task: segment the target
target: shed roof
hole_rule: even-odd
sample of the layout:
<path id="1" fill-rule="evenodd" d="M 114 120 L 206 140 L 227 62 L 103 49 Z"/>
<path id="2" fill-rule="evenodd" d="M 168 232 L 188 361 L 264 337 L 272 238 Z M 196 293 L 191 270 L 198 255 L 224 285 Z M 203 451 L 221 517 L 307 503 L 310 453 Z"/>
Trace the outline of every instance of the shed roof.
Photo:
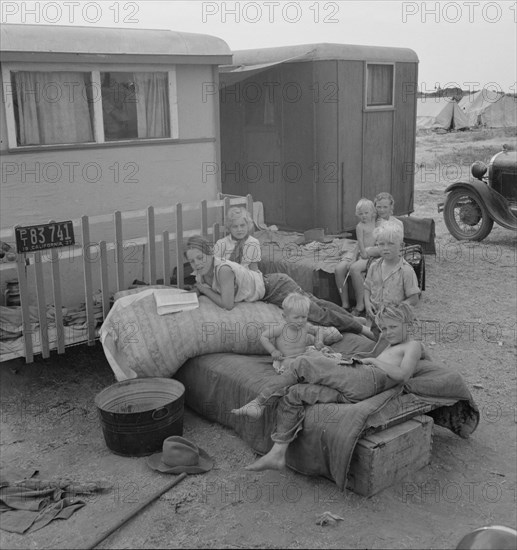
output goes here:
<path id="1" fill-rule="evenodd" d="M 376 62 L 410 62 L 415 63 L 419 61 L 416 53 L 408 48 L 403 48 L 357 45 L 326 43 L 310 44 L 233 51 L 233 65 L 227 69 L 230 71 L 237 66 L 257 65 L 261 64 L 285 62 L 285 61 L 300 62 L 323 60 L 350 60 Z"/>
<path id="2" fill-rule="evenodd" d="M 231 52 L 228 45 L 221 39 L 214 36 L 165 30 L 99 27 L 10 24 L 0 25 L 1 48 L 1 61 L 23 60 L 40 61 L 57 61 L 112 62 L 116 59 L 137 58 L 139 62 L 167 63 L 171 61 L 175 63 L 191 63 L 226 64 L 231 62 Z"/>

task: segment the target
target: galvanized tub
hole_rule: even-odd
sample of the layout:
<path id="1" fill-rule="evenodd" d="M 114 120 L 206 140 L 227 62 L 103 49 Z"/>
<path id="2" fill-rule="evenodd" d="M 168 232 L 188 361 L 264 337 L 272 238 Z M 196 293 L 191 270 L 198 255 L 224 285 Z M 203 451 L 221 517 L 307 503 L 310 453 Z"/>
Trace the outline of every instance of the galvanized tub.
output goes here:
<path id="1" fill-rule="evenodd" d="M 183 434 L 184 400 L 185 387 L 179 381 L 167 378 L 145 378 L 120 382 L 106 388 L 97 394 L 95 401 L 107 447 L 116 454 L 127 456 L 145 456 L 162 450 L 163 440 L 170 436 Z"/>

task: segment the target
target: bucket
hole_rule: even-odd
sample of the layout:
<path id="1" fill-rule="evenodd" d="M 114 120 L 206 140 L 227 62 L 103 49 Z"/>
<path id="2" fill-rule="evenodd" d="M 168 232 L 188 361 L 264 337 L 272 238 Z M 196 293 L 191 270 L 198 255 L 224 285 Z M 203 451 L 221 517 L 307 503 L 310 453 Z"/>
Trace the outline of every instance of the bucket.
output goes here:
<path id="1" fill-rule="evenodd" d="M 184 398 L 185 387 L 179 381 L 166 378 L 145 378 L 120 382 L 106 388 L 96 395 L 95 400 L 106 444 L 109 449 L 116 454 L 127 456 L 146 456 L 162 450 L 163 440 L 170 436 L 183 434 Z"/>

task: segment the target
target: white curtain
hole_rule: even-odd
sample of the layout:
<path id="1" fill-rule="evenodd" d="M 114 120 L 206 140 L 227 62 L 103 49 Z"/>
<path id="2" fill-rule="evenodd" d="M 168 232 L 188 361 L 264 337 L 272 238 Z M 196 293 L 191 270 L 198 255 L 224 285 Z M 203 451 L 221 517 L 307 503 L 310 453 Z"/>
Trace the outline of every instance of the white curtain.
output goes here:
<path id="1" fill-rule="evenodd" d="M 134 79 L 136 91 L 136 99 L 138 134 L 138 138 L 153 138 L 170 137 L 169 111 L 168 102 L 168 86 L 167 73 L 134 73 Z"/>
<path id="2" fill-rule="evenodd" d="M 86 91 L 88 80 L 88 74 L 77 72 L 31 72 L 22 71 L 14 73 L 18 111 L 19 145 L 35 145 L 81 143 L 94 141 L 92 124 Z"/>

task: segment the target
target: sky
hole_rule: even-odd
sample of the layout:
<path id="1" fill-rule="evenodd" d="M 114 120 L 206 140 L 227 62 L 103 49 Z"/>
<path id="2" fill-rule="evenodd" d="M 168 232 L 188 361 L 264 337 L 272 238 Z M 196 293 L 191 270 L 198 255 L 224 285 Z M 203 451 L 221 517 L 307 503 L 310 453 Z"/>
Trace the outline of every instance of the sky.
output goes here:
<path id="1" fill-rule="evenodd" d="M 430 93 L 438 86 L 442 88 L 457 85 L 467 90 L 484 88 L 517 93 L 517 1 L 431 1 L 417 2 L 371 1 L 281 0 L 249 1 L 147 0 L 143 1 L 109 0 L 85 1 L 15 1 L 1 0 L 1 23 L 15 23 L 163 29 L 212 35 L 223 39 L 232 50 L 301 44 L 332 43 L 403 47 L 413 49 L 419 57 L 419 89 Z"/>

